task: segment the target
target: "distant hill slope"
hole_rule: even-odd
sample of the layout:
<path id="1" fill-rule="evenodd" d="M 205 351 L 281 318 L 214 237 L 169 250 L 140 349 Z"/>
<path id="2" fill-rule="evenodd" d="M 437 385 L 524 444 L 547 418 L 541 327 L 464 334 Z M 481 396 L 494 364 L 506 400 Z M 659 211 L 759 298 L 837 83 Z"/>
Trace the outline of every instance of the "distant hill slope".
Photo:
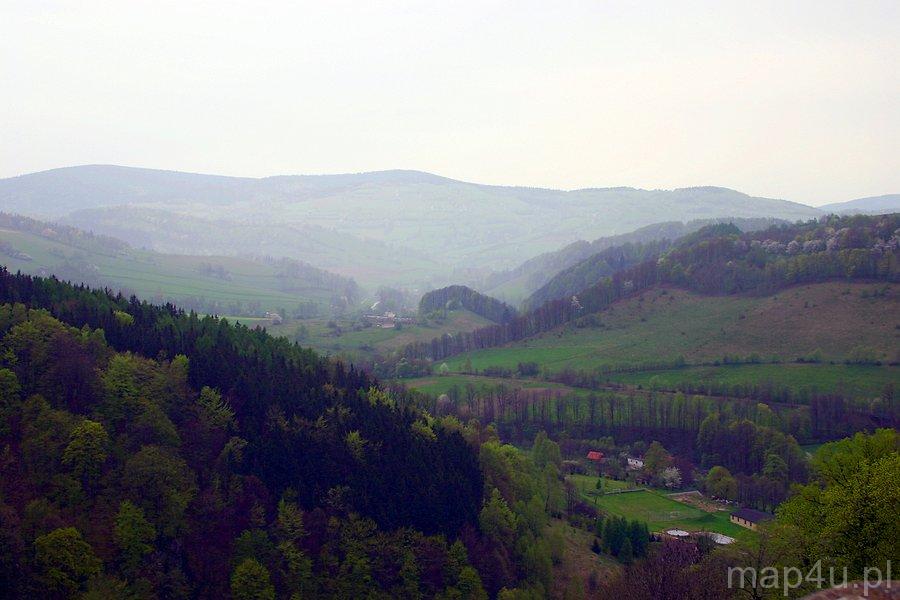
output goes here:
<path id="1" fill-rule="evenodd" d="M 519 362 L 535 361 L 548 370 L 583 369 L 684 361 L 688 364 L 710 363 L 726 356 L 745 358 L 755 353 L 765 362 L 777 357 L 786 362 L 819 353 L 822 360 L 844 361 L 860 351 L 886 363 L 900 360 L 900 287 L 888 284 L 830 282 L 791 287 L 769 296 L 710 296 L 666 286 L 655 287 L 612 304 L 604 310 L 583 319 L 502 347 L 472 352 L 454 358 L 449 364 L 457 369 L 469 358 L 476 369 L 497 367 L 514 369 Z"/>
<path id="2" fill-rule="evenodd" d="M 674 240 L 710 224 L 721 222 L 733 222 L 743 231 L 752 231 L 769 227 L 776 224 L 786 222 L 771 218 L 741 218 L 725 217 L 714 219 L 697 219 L 686 222 L 672 221 L 651 224 L 627 233 L 599 238 L 589 242 L 582 240 L 575 242 L 555 251 L 542 254 L 529 259 L 514 269 L 493 273 L 482 281 L 477 287 L 486 293 L 512 303 L 517 303 L 548 283 L 555 275 L 608 248 L 620 245 L 653 242 L 666 239 Z"/>
<path id="3" fill-rule="evenodd" d="M 345 235 L 406 248 L 433 261 L 429 276 L 445 275 L 452 268 L 492 270 L 515 267 L 526 256 L 554 250 L 574 241 L 627 232 L 660 221 L 723 217 L 775 217 L 790 220 L 805 219 L 823 214 L 817 209 L 789 201 L 754 197 L 721 187 L 701 187 L 672 190 L 644 190 L 629 188 L 582 189 L 573 191 L 480 185 L 413 171 L 399 171 L 323 176 L 282 176 L 257 179 L 203 175 L 112 166 L 94 165 L 53 170 L 0 180 L 0 209 L 59 218 L 75 211 L 123 205 L 138 205 L 203 218 L 242 224 L 318 226 Z M 83 214 L 80 226 L 102 231 Z M 198 245 L 197 252 L 208 251 Z"/>
<path id="4" fill-rule="evenodd" d="M 880 196 L 863 198 L 849 201 L 829 204 L 820 207 L 821 210 L 828 213 L 849 214 L 861 213 L 862 214 L 883 214 L 887 213 L 900 212 L 900 194 L 889 194 Z"/>
<path id="5" fill-rule="evenodd" d="M 166 254 L 134 249 L 117 239 L 88 234 L 75 228 L 46 223 L 0 212 L 0 262 L 13 271 L 44 275 L 56 275 L 60 279 L 118 290 L 157 302 L 172 301 L 184 308 L 206 313 L 260 316 L 262 312 L 283 309 L 289 313 L 310 316 L 325 313 L 333 302 L 355 303 L 361 294 L 355 281 L 291 259 L 284 259 Z"/>
<path id="6" fill-rule="evenodd" d="M 564 298 L 569 298 L 616 272 L 629 268 L 646 260 L 657 257 L 674 244 L 668 239 L 643 243 L 628 243 L 608 248 L 580 261 L 574 265 L 559 272 L 527 298 L 523 303 L 523 310 L 533 310 L 548 301 Z"/>
<path id="7" fill-rule="evenodd" d="M 387 281 L 395 284 L 428 281 L 432 273 L 441 271 L 442 265 L 412 250 L 393 246 L 374 240 L 365 240 L 318 226 L 299 223 L 265 222 L 241 222 L 234 220 L 186 215 L 167 210 L 137 206 L 117 206 L 76 211 L 61 219 L 63 223 L 128 240 L 134 245 L 166 253 L 191 254 L 247 254 L 291 257 L 358 280 L 364 285 L 374 286 Z M 434 284 L 443 284 L 447 281 L 436 280 Z M 443 267 L 443 272 L 449 275 L 451 271 Z M 220 211 L 212 211 L 212 215 L 219 215 Z"/>
<path id="8" fill-rule="evenodd" d="M 406 347 L 404 357 L 438 360 L 467 351 L 500 346 L 525 339 L 574 321 L 583 315 L 600 311 L 617 301 L 658 285 L 672 285 L 709 295 L 728 295 L 737 294 L 766 295 L 795 284 L 822 282 L 838 279 L 877 280 L 900 283 L 900 264 L 897 259 L 900 248 L 900 213 L 891 215 L 838 217 L 741 234 L 732 226 L 725 224 L 711 226 L 689 236 L 665 254 L 620 271 L 579 292 L 576 297 L 551 300 L 505 324 L 486 328 L 435 343 Z"/>

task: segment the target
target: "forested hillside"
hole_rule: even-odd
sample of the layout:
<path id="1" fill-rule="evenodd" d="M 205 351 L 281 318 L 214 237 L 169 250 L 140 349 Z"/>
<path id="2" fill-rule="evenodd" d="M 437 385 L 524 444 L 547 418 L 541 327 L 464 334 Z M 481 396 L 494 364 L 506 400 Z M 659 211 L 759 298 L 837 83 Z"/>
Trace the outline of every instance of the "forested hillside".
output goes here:
<path id="1" fill-rule="evenodd" d="M 184 598 L 367 597 L 483 598 L 504 588 L 543 595 L 552 583 L 549 570 L 561 554 L 544 535 L 549 516 L 565 510 L 554 462 L 541 461 L 510 446 L 502 446 L 489 428 L 430 417 L 401 396 L 386 395 L 368 375 L 258 330 L 110 293 L 1 270 L 0 275 L 0 417 L 0 589 L 5 597 L 150 597 Z"/>
<path id="2" fill-rule="evenodd" d="M 435 311 L 453 310 L 461 307 L 496 323 L 505 323 L 515 317 L 516 313 L 515 309 L 500 301 L 485 295 L 465 286 L 455 285 L 428 292 L 421 299 L 419 305 L 419 314 L 424 316 Z"/>
<path id="3" fill-rule="evenodd" d="M 659 284 L 674 285 L 703 294 L 769 294 L 790 285 L 839 279 L 879 280 L 894 282 L 900 280 L 897 252 L 900 247 L 900 214 L 879 216 L 832 217 L 803 224 L 780 226 L 750 233 L 722 232 L 716 228 L 701 230 L 659 258 L 650 260 L 618 272 L 570 298 L 549 301 L 506 324 L 484 328 L 465 335 L 435 339 L 429 344 L 408 345 L 404 353 L 407 358 L 426 358 L 437 360 L 465 351 L 493 347 L 520 340 L 606 308 L 613 302 Z"/>
<path id="4" fill-rule="evenodd" d="M 533 310 L 548 301 L 564 298 L 569 298 L 603 279 L 646 260 L 657 257 L 673 244 L 668 239 L 660 241 L 634 244 L 628 243 L 601 251 L 556 274 L 545 284 L 538 289 L 524 301 L 524 310 Z"/>
<path id="5" fill-rule="evenodd" d="M 779 219 L 769 218 L 719 218 L 717 219 L 696 219 L 685 222 L 679 221 L 660 222 L 641 227 L 629 233 L 603 237 L 590 241 L 581 240 L 568 245 L 559 250 L 542 254 L 530 259 L 513 269 L 493 273 L 477 286 L 484 292 L 506 299 L 522 300 L 549 282 L 553 277 L 584 260 L 609 248 L 631 244 L 644 244 L 677 239 L 711 224 L 719 222 L 732 222 L 743 231 L 751 231 L 767 228 L 778 223 Z"/>

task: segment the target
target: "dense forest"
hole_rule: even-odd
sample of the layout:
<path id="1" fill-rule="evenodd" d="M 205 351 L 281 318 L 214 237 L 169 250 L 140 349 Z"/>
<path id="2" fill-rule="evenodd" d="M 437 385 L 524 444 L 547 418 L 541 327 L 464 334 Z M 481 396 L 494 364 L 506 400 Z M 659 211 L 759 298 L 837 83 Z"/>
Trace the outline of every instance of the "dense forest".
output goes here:
<path id="1" fill-rule="evenodd" d="M 839 437 L 882 426 L 896 427 L 896 400 L 890 388 L 875 402 L 816 395 L 788 404 L 649 391 L 588 389 L 574 397 L 550 389 L 463 388 L 435 398 L 392 385 L 385 389 L 367 373 L 256 329 L 55 280 L 0 271 L 0 586 L 2 597 L 267 598 L 547 598 L 569 543 L 552 524 L 560 519 L 594 539 L 594 550 L 618 561 L 607 581 L 590 580 L 590 594 L 615 599 L 624 585 L 641 598 L 661 598 L 646 581 L 672 576 L 680 597 L 706 597 L 703 590 L 720 590 L 725 565 L 739 564 L 765 540 L 805 544 L 787 558 L 766 555 L 765 560 L 803 564 L 821 557 L 859 573 L 862 565 L 896 556 L 895 525 L 880 521 L 864 552 L 833 542 L 835 536 L 852 536 L 834 516 L 815 513 L 820 505 L 846 506 L 846 496 L 862 489 L 887 515 L 894 497 L 884 484 L 895 476 L 897 439 L 881 432 L 840 443 L 812 464 L 797 442 Z M 693 484 L 708 495 L 779 513 L 776 524 L 749 541 L 716 550 L 698 543 L 651 538 L 646 524 L 614 517 L 585 504 L 563 474 L 565 457 L 584 452 L 585 446 L 611 454 L 601 473 L 617 479 L 625 473 L 625 453 L 641 450 L 654 486 Z M 720 226 L 689 239 L 663 257 L 684 261 L 696 247 L 744 237 Z M 830 462 L 862 451 L 872 470 L 834 482 Z M 895 242 L 871 230 L 858 235 L 868 255 L 884 246 L 891 261 Z M 818 540 L 811 519 L 818 519 L 834 530 L 833 536 Z M 851 260 L 853 249 L 831 246 L 837 261 Z M 882 276 L 891 279 L 897 270 L 890 261 Z"/>
<path id="2" fill-rule="evenodd" d="M 673 285 L 704 294 L 769 294 L 790 285 L 831 280 L 877 280 L 893 282 L 900 280 L 897 252 L 900 247 L 900 213 L 891 215 L 838 217 L 830 216 L 818 221 L 780 226 L 742 234 L 734 225 L 724 224 L 708 226 L 685 238 L 661 256 L 617 272 L 571 297 L 552 300 L 504 324 L 482 328 L 470 333 L 436 338 L 429 342 L 409 344 L 402 353 L 407 360 L 420 359 L 438 360 L 467 351 L 498 346 L 556 328 L 581 316 L 602 310 L 614 302 L 659 284 Z"/>
<path id="3" fill-rule="evenodd" d="M 432 312 L 458 309 L 463 308 L 481 316 L 496 323 L 507 323 L 517 315 L 515 309 L 500 301 L 480 293 L 473 289 L 460 285 L 454 285 L 431 291 L 424 294 L 419 303 L 419 315 L 425 316 Z"/>
<path id="4" fill-rule="evenodd" d="M 547 519 L 565 510 L 557 465 L 500 443 L 494 430 L 450 417 L 438 419 L 378 389 L 377 382 L 355 369 L 256 330 L 84 287 L 0 270 L 0 346 L 0 417 L 0 594 L 4 597 L 136 597 L 272 598 L 276 597 L 477 598 L 520 590 L 542 596 L 550 582 L 549 569 L 560 556 L 559 543 L 544 536 Z"/>

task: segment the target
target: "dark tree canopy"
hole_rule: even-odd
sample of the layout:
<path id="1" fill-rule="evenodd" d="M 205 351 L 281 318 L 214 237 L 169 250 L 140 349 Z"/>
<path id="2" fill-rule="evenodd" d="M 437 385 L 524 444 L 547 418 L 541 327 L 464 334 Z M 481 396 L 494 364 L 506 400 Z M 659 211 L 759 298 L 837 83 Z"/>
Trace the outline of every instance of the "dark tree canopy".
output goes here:
<path id="1" fill-rule="evenodd" d="M 426 293 L 421 299 L 419 305 L 419 313 L 424 316 L 434 311 L 457 308 L 464 308 L 470 311 L 496 323 L 506 323 L 515 317 L 516 313 L 515 309 L 496 299 L 478 292 L 468 287 L 460 285 L 453 285 Z"/>

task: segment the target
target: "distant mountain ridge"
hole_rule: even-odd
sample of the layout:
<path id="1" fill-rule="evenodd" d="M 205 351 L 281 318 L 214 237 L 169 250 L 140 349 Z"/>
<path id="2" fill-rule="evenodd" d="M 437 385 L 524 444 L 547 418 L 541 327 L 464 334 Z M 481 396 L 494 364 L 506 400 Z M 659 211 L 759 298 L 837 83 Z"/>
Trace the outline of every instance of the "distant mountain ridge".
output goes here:
<path id="1" fill-rule="evenodd" d="M 454 271 L 486 272 L 512 268 L 530 256 L 553 251 L 577 241 L 625 233 L 657 222 L 717 218 L 777 218 L 792 221 L 809 219 L 825 214 L 819 209 L 786 200 L 754 197 L 725 188 L 711 186 L 664 190 L 643 190 L 631 188 L 590 188 L 568 191 L 538 188 L 486 185 L 459 181 L 420 171 L 400 170 L 334 175 L 281 175 L 262 178 L 230 177 L 107 165 L 92 165 L 62 168 L 0 180 L 0 210 L 71 222 L 100 234 L 113 234 L 111 227 L 128 228 L 134 215 L 103 215 L 117 206 L 157 210 L 203 220 L 206 230 L 193 241 L 193 253 L 220 251 L 205 247 L 203 239 L 224 238 L 236 227 L 318 228 L 329 232 L 322 244 L 332 240 L 342 258 L 321 265 L 313 254 L 294 253 L 289 256 L 363 279 L 352 267 L 367 258 L 359 249 L 373 241 L 400 250 L 381 254 L 380 269 L 401 274 L 407 283 L 428 287 L 458 281 Z M 172 236 L 161 227 L 142 231 L 151 246 Z M 258 253 L 258 241 L 237 240 L 233 252 Z M 342 248 L 343 240 L 365 241 Z"/>
<path id="2" fill-rule="evenodd" d="M 888 194 L 879 196 L 869 197 L 843 202 L 829 204 L 819 207 L 822 211 L 842 214 L 878 214 L 891 213 L 900 211 L 900 194 Z"/>

